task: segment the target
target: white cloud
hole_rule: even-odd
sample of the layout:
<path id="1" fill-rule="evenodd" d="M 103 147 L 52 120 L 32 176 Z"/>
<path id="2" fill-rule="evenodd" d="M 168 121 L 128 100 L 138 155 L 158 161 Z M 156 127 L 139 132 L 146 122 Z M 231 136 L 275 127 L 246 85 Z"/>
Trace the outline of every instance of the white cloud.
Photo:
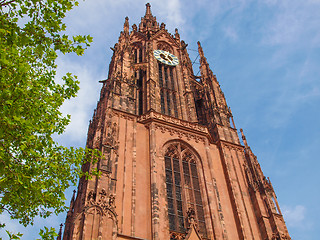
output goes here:
<path id="1" fill-rule="evenodd" d="M 88 123 L 93 113 L 93 110 L 96 105 L 99 96 L 101 85 L 98 81 L 104 79 L 102 78 L 106 76 L 100 76 L 96 73 L 94 73 L 95 68 L 90 68 L 90 65 L 84 65 L 77 62 L 73 62 L 67 59 L 63 59 L 58 61 L 59 69 L 58 67 L 57 79 L 59 79 L 67 72 L 71 72 L 76 75 L 77 75 L 80 82 L 80 89 L 76 98 L 71 99 L 65 102 L 61 108 L 62 113 L 65 115 L 70 114 L 71 116 L 71 123 L 67 127 L 65 133 L 57 138 L 61 140 L 68 139 L 69 143 L 84 146 L 88 127 Z"/>
<path id="2" fill-rule="evenodd" d="M 182 26 L 185 22 L 185 15 L 182 14 L 181 9 L 182 8 L 181 4 L 179 0 L 169 0 L 166 2 L 168 3 L 161 5 L 165 7 L 167 23 L 171 25 L 169 26 L 176 27 L 182 27 Z"/>
<path id="3" fill-rule="evenodd" d="M 286 222 L 287 225 L 293 227 L 300 227 L 304 226 L 304 222 L 306 215 L 306 207 L 302 205 L 298 205 L 293 207 L 289 206 L 283 206 L 282 209 L 282 213 Z"/>
<path id="4" fill-rule="evenodd" d="M 263 42 L 266 44 L 276 45 L 277 44 L 283 44 L 298 43 L 299 45 L 303 42 L 309 42 L 305 40 L 312 38 L 315 42 L 319 42 L 319 36 L 315 39 L 313 39 L 316 35 L 314 34 L 317 33 L 320 20 L 319 9 L 319 2 L 314 1 L 286 0 L 281 1 L 266 1 L 267 5 L 271 8 L 273 15 L 270 19 L 264 30 L 264 34 Z"/>

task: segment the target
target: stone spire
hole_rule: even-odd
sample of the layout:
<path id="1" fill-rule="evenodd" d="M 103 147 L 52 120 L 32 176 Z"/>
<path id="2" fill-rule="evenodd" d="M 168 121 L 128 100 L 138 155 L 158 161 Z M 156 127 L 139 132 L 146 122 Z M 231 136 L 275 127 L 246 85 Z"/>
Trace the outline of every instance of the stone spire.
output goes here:
<path id="1" fill-rule="evenodd" d="M 144 33 L 148 33 L 149 35 L 159 30 L 159 25 L 156 20 L 156 17 L 153 16 L 151 12 L 151 7 L 150 3 L 147 3 L 146 6 L 146 11 L 145 16 L 141 18 L 141 21 L 139 25 L 139 31 Z"/>
<path id="2" fill-rule="evenodd" d="M 146 5 L 146 9 L 145 18 L 150 17 L 148 16 L 152 16 L 151 10 L 151 6 L 150 3 L 147 3 Z"/>
<path id="3" fill-rule="evenodd" d="M 61 240 L 62 238 L 62 232 L 63 224 L 60 224 L 60 227 L 57 239 L 55 240 Z"/>
<path id="4" fill-rule="evenodd" d="M 200 57 L 204 57 L 204 55 L 202 47 L 200 41 L 197 42 L 198 48 L 198 50 Z"/>
<path id="5" fill-rule="evenodd" d="M 197 42 L 198 46 L 198 51 L 200 58 L 200 63 L 203 64 L 207 64 L 205 65 L 209 64 L 207 62 L 206 56 L 205 58 L 204 53 L 201 45 L 199 41 Z"/>

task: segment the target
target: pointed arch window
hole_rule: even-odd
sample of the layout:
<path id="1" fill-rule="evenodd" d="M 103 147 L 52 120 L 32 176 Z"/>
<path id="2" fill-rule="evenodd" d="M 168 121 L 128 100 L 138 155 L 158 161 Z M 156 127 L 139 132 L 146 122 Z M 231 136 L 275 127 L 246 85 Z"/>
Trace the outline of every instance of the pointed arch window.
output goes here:
<path id="1" fill-rule="evenodd" d="M 135 71 L 134 76 L 136 80 L 137 98 L 138 103 L 137 108 L 137 112 L 139 115 L 143 114 L 143 110 L 144 102 L 143 100 L 144 96 L 144 87 L 145 83 L 146 71 L 141 69 Z"/>
<path id="2" fill-rule="evenodd" d="M 142 63 L 144 58 L 143 53 L 144 55 L 143 50 L 143 46 L 139 43 L 135 43 L 134 42 L 132 51 L 133 57 L 134 64 L 135 63 Z"/>
<path id="3" fill-rule="evenodd" d="M 189 147 L 182 143 L 176 143 L 169 145 L 165 152 L 165 158 L 166 186 L 168 209 L 169 229 L 172 234 L 181 233 L 185 233 L 189 223 L 188 222 L 187 213 L 189 209 L 193 209 L 195 214 L 194 219 L 196 222 L 200 233 L 204 239 L 207 239 L 207 230 L 205 221 L 202 197 L 201 192 L 197 167 L 197 162 L 195 154 L 191 151 Z"/>
<path id="4" fill-rule="evenodd" d="M 175 78 L 175 68 L 158 62 L 159 79 L 160 91 L 161 109 L 161 113 L 164 114 L 172 116 L 178 118 L 177 97 L 177 93 L 176 89 L 177 89 Z"/>

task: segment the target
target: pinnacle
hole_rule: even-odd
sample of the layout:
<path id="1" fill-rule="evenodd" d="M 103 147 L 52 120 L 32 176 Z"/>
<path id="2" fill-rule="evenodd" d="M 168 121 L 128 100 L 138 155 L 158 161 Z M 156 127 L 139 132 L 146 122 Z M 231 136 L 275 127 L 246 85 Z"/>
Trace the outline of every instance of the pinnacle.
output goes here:
<path id="1" fill-rule="evenodd" d="M 146 6 L 146 12 L 145 16 L 151 15 L 152 16 L 151 10 L 151 6 L 150 3 L 147 3 Z"/>
<path id="2" fill-rule="evenodd" d="M 248 147 L 247 140 L 246 142 L 246 137 L 245 136 L 242 128 L 240 128 L 240 130 L 242 137 L 245 147 Z"/>
<path id="3" fill-rule="evenodd" d="M 204 55 L 202 47 L 200 43 L 200 41 L 197 42 L 198 46 L 198 50 L 200 57 L 200 58 L 204 58 Z"/>

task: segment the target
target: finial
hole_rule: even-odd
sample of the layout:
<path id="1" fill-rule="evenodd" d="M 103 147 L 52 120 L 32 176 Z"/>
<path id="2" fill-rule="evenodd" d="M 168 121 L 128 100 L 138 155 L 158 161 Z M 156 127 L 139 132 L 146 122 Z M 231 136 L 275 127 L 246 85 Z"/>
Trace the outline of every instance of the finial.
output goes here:
<path id="1" fill-rule="evenodd" d="M 187 217 L 188 221 L 190 224 L 194 224 L 195 212 L 193 208 L 191 207 L 189 207 L 187 211 Z"/>
<path id="2" fill-rule="evenodd" d="M 61 222 L 59 231 L 58 235 L 57 240 L 61 240 L 62 236 L 62 229 L 63 225 Z"/>
<path id="3" fill-rule="evenodd" d="M 245 147 L 248 147 L 247 140 L 246 142 L 246 137 L 245 136 L 242 128 L 240 128 L 240 130 L 242 137 Z"/>
<path id="4" fill-rule="evenodd" d="M 150 3 L 147 3 L 146 6 L 146 15 L 145 13 L 146 17 L 148 15 L 152 15 L 151 11 L 151 7 Z"/>
<path id="5" fill-rule="evenodd" d="M 181 49 L 183 50 L 187 48 L 188 44 L 187 45 L 183 39 L 181 42 Z"/>
<path id="6" fill-rule="evenodd" d="M 76 191 L 74 188 L 73 193 L 72 200 L 74 200 L 75 199 L 75 195 Z"/>
<path id="7" fill-rule="evenodd" d="M 69 211 L 72 211 L 74 204 L 75 200 L 75 196 L 76 190 L 73 190 L 73 195 L 71 200 L 70 203 Z"/>
<path id="8" fill-rule="evenodd" d="M 200 41 L 197 42 L 198 46 L 198 51 L 201 58 L 205 57 L 204 56 L 203 50 L 201 45 L 200 42 Z"/>
<path id="9" fill-rule="evenodd" d="M 179 36 L 178 30 L 179 29 L 175 28 L 175 37 L 176 39 L 180 39 L 180 34 Z"/>
<path id="10" fill-rule="evenodd" d="M 124 31 L 125 33 L 129 33 L 129 19 L 127 16 L 125 19 L 124 27 Z"/>
<path id="11" fill-rule="evenodd" d="M 132 26 L 133 31 L 137 31 L 137 26 L 138 25 L 134 24 Z"/>
<path id="12" fill-rule="evenodd" d="M 166 26 L 167 25 L 162 22 L 160 26 L 160 29 L 165 29 Z"/>

